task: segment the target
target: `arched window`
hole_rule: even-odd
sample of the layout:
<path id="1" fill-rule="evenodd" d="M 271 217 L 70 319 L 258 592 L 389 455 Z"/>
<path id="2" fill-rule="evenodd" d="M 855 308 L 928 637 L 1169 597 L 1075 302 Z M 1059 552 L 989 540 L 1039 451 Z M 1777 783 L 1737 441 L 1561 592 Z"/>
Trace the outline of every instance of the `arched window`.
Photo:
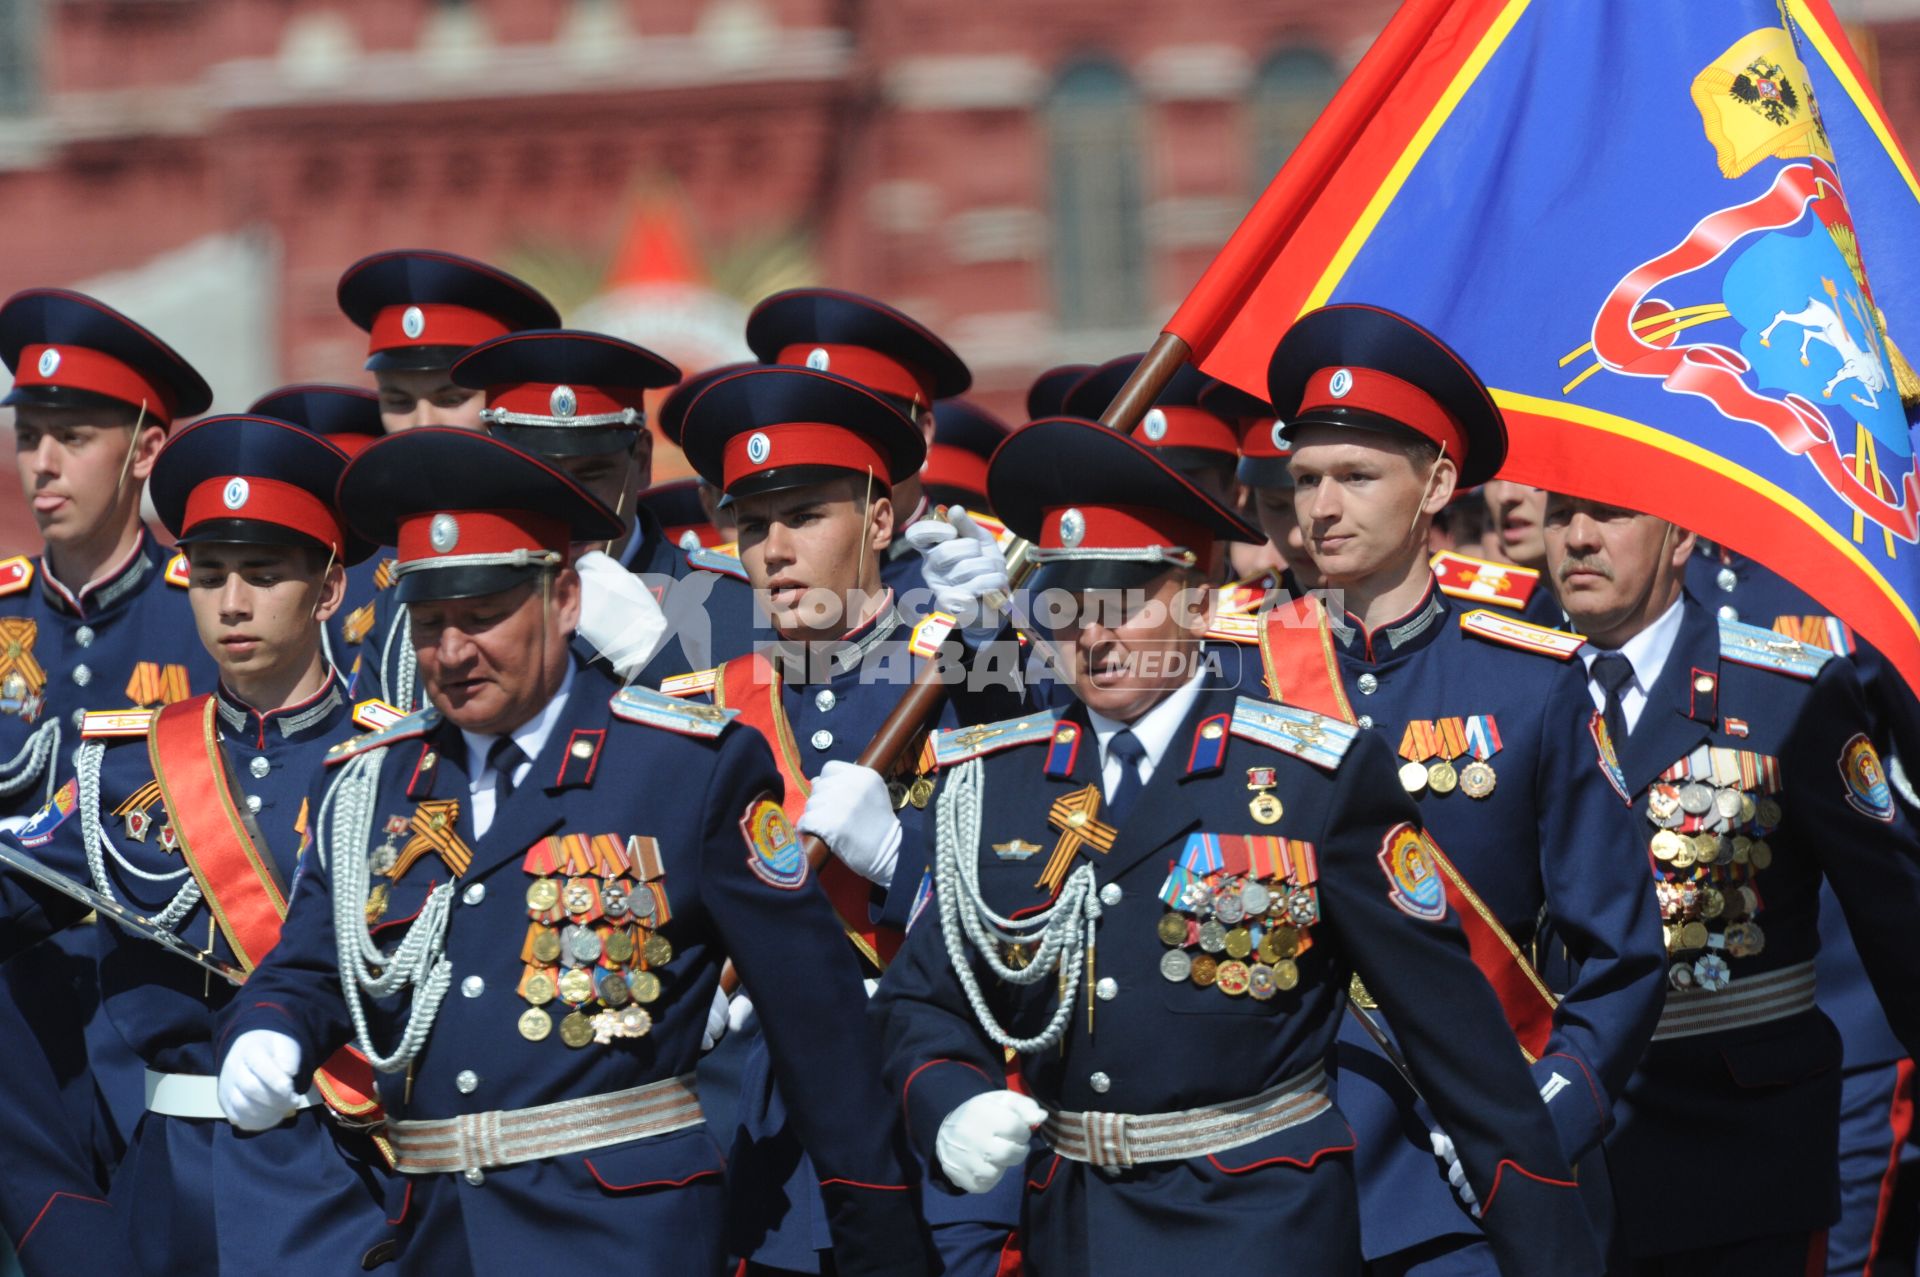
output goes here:
<path id="1" fill-rule="evenodd" d="M 1047 120 L 1053 210 L 1052 261 L 1057 310 L 1064 329 L 1129 327 L 1141 321 L 1147 308 L 1147 266 L 1142 218 L 1143 188 L 1138 92 L 1124 71 L 1107 63 L 1088 62 L 1071 66 L 1058 79 L 1048 101 Z"/>
<path id="2" fill-rule="evenodd" d="M 1263 188 L 1294 150 L 1339 86 L 1340 78 L 1330 58 L 1315 50 L 1294 47 L 1277 53 L 1262 66 L 1252 89 L 1251 114 L 1255 192 Z"/>

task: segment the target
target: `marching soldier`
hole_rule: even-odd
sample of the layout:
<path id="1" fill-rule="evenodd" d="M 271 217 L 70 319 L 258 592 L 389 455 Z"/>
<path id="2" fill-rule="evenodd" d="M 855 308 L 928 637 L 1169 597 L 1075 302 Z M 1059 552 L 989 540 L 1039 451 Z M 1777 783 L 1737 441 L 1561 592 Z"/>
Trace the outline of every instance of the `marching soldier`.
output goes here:
<path id="1" fill-rule="evenodd" d="M 1830 881 L 1889 1022 L 1909 1055 L 1920 1042 L 1920 972 L 1910 928 L 1920 904 L 1920 844 L 1889 786 L 1851 663 L 1757 625 L 1718 617 L 1682 588 L 1695 537 L 1669 523 L 1624 509 L 1553 494 L 1545 515 L 1548 561 L 1562 605 L 1590 640 L 1583 653 L 1593 699 L 1617 744 L 1619 778 L 1632 803 L 1664 918 L 1670 990 L 1653 1041 L 1621 1099 L 1606 1153 L 1635 1274 L 1762 1274 L 1824 1271 L 1825 1232 L 1835 1218 L 1841 1042 L 1816 1002 L 1820 883 Z M 1715 1173 L 1686 1175 L 1685 1209 L 1676 1212 L 1670 1186 L 1704 1148 L 1714 1150 Z"/>
<path id="2" fill-rule="evenodd" d="M 484 434 L 427 427 L 371 446 L 347 469 L 338 491 L 343 514 L 360 535 L 397 548 L 395 596 L 409 607 L 429 709 L 336 747 L 311 792 L 312 838 L 282 936 L 227 1023 L 220 1102 L 244 1130 L 271 1129 L 291 1111 L 315 1066 L 351 1040 L 377 1069 L 402 1191 L 391 1200 L 400 1272 L 520 1275 L 561 1255 L 581 1269 L 670 1274 L 713 1272 L 721 1260 L 722 1160 L 689 1082 L 724 955 L 730 955 L 757 1001 L 794 1122 L 821 1169 L 840 1273 L 909 1275 L 928 1270 L 910 1186 L 878 1083 L 857 970 L 780 806 L 780 782 L 764 744 L 728 712 L 618 685 L 574 655 L 571 640 L 581 601 L 569 546 L 620 536 L 621 521 L 558 470 Z"/>
<path id="3" fill-rule="evenodd" d="M 1260 534 L 1137 442 L 1085 421 L 1056 419 L 1025 426 L 996 455 L 988 480 L 996 510 L 1038 549 L 1034 593 L 1049 600 L 1046 638 L 1064 651 L 1077 699 L 1061 713 L 1040 712 L 935 738 L 942 777 L 934 824 L 935 900 L 881 985 L 889 1081 L 904 1104 L 915 1141 L 952 1191 L 983 1192 L 1010 1174 L 1023 1186 L 1026 1272 L 1122 1277 L 1208 1267 L 1358 1274 L 1361 1264 L 1349 1128 L 1329 1095 L 1327 1073 L 1352 971 L 1381 993 L 1420 1086 L 1455 1139 L 1507 1272 L 1598 1272 L 1588 1227 L 1556 1135 L 1492 994 L 1471 964 L 1409 801 L 1378 737 L 1304 705 L 1330 705 L 1338 690 L 1309 664 L 1286 704 L 1238 694 L 1193 653 L 1210 620 L 1206 586 L 1223 543 Z M 1002 1049 L 1019 1052 L 1023 1093 L 1003 1084 Z"/>
<path id="4" fill-rule="evenodd" d="M 1238 439 L 1232 426 L 1215 412 L 1200 405 L 1200 394 L 1208 388 L 1209 380 L 1191 365 L 1182 365 L 1143 416 L 1134 434 L 1142 443 L 1162 453 L 1168 462 L 1216 500 L 1228 503 L 1238 457 Z M 1112 360 L 1091 370 L 1068 390 L 1059 414 L 1098 421 L 1145 356 L 1137 354 Z"/>
<path id="5" fill-rule="evenodd" d="M 454 254 L 429 250 L 391 250 L 366 256 L 344 271 L 335 290 L 340 311 L 369 337 L 366 367 L 376 384 L 382 427 L 387 434 L 427 425 L 479 429 L 483 400 L 475 388 L 456 383 L 451 367 L 470 346 L 513 332 L 557 327 L 561 321 L 555 308 L 534 287 L 495 267 Z M 356 688 L 409 711 L 422 707 L 403 610 L 394 604 L 389 589 L 392 565 L 383 559 L 375 568 L 375 593 L 350 593 L 344 613 L 361 635 Z M 362 611 L 370 603 L 375 607 L 369 620 Z"/>
<path id="6" fill-rule="evenodd" d="M 938 616 L 909 627 L 882 581 L 881 554 L 894 537 L 891 493 L 920 469 L 926 450 L 921 432 L 885 396 L 843 377 L 799 368 L 760 368 L 716 381 L 695 401 L 684 422 L 683 444 L 692 463 L 724 496 L 738 523 L 742 560 L 756 593 L 767 600 L 777 643 L 669 687 L 685 692 L 711 690 L 715 703 L 737 712 L 772 745 L 797 829 L 820 836 L 834 853 L 818 875 L 867 971 L 876 975 L 892 960 L 925 878 L 919 826 L 933 786 L 924 750 L 913 750 L 891 777 L 856 763 L 924 661 L 939 657 L 950 622 Z M 813 1171 L 799 1155 L 764 1049 L 749 1056 L 742 1085 L 742 1126 L 731 1161 L 738 1252 L 750 1261 L 749 1271 L 832 1272 L 820 1256 L 828 1241 Z M 964 519 L 925 558 L 928 586 L 953 614 L 981 614 L 977 598 L 1008 585 L 1005 564 L 991 538 Z M 992 1272 L 1014 1222 L 1011 1201 L 936 1203 L 929 1215 L 948 1273 Z M 941 720 L 948 725 L 1000 716 L 1019 707 L 1019 696 L 995 686 L 980 689 L 956 678 Z M 998 632 L 994 623 L 973 636 L 977 647 Z M 737 1001 L 733 1019 L 744 1023 L 746 1004 Z"/>
<path id="7" fill-rule="evenodd" d="M 705 669 L 748 650 L 754 638 L 755 614 L 752 593 L 739 579 L 691 567 L 688 555 L 666 539 L 652 514 L 635 499 L 650 482 L 653 440 L 644 409 L 644 393 L 679 381 L 677 367 L 642 347 L 605 335 L 567 330 L 540 330 L 513 334 L 478 345 L 461 357 L 451 372 L 456 382 L 484 390 L 483 426 L 494 436 L 551 462 L 623 519 L 624 533 L 574 560 L 584 588 L 578 636 L 588 655 L 603 658 L 620 681 L 654 686 L 669 676 Z"/>
<path id="8" fill-rule="evenodd" d="M 332 504 L 334 486 L 348 459 L 342 450 L 293 425 L 263 416 L 208 417 L 171 439 L 154 464 L 150 488 L 160 518 L 185 549 L 195 631 L 221 672 L 217 690 L 154 710 L 95 711 L 85 717 L 71 788 L 18 831 L 18 844 L 48 866 L 143 914 L 224 963 L 250 970 L 275 943 L 311 818 L 304 796 L 329 744 L 348 731 L 352 711 L 320 638 L 344 591 L 343 564 L 362 560 L 373 549 L 346 533 Z M 385 1161 L 366 1128 L 378 1118 L 365 1061 L 345 1054 L 330 1061 L 288 1126 L 243 1140 L 223 1119 L 215 1092 L 215 1019 L 238 995 L 235 987 L 114 928 L 96 935 L 103 1014 L 144 1063 L 145 1111 L 110 1190 L 136 1271 L 151 1273 L 331 1273 L 370 1250 L 384 1233 Z M 4 879 L 8 947 L 38 938 L 47 912 L 41 892 Z M 71 922 L 85 910 L 73 905 L 54 920 Z"/>
<path id="9" fill-rule="evenodd" d="M 1594 1152 L 1610 1125 L 1610 1109 L 1648 1041 L 1663 995 L 1664 962 L 1655 908 L 1622 794 L 1610 784 L 1574 636 L 1529 625 L 1505 612 L 1460 607 L 1439 587 L 1426 555 L 1427 525 L 1458 485 L 1483 483 L 1505 460 L 1505 423 L 1479 379 L 1441 342 L 1396 314 L 1349 304 L 1303 316 L 1280 342 L 1269 366 L 1269 397 L 1285 416 L 1299 522 L 1327 587 L 1342 593 L 1346 615 L 1333 618 L 1340 674 L 1358 723 L 1398 750 L 1400 784 L 1418 800 L 1424 824 L 1463 881 L 1454 884 L 1493 933 L 1494 943 L 1479 950 L 1504 1001 L 1571 1164 Z M 1443 1262 L 1449 1272 L 1493 1272 L 1493 1257 L 1434 1173 L 1433 1153 L 1445 1154 L 1444 1132 L 1429 1135 L 1417 1094 L 1387 1066 L 1375 1041 L 1349 1024 L 1340 1050 L 1340 1100 L 1355 1128 L 1365 1254 L 1394 1273 Z M 1531 951 L 1553 991 L 1521 957 Z"/>
<path id="10" fill-rule="evenodd" d="M 21 554 L 0 563 L 0 817 L 15 822 L 54 797 L 71 772 L 68 764 L 85 709 L 108 705 L 161 706 L 208 687 L 214 668 L 193 632 L 186 607 L 184 561 L 157 545 L 142 527 L 139 502 L 149 472 L 172 424 L 206 411 L 212 394 L 200 375 L 158 337 L 94 299 L 61 289 L 33 289 L 16 294 L 0 307 L 0 359 L 15 376 L 3 404 L 14 409 L 15 454 L 23 492 L 45 543 L 37 560 Z M 69 1120 L 108 1167 L 116 1161 L 141 1111 L 139 1062 L 97 1016 L 92 938 L 77 929 L 6 964 L 6 988 L 45 1044 L 69 1105 Z"/>

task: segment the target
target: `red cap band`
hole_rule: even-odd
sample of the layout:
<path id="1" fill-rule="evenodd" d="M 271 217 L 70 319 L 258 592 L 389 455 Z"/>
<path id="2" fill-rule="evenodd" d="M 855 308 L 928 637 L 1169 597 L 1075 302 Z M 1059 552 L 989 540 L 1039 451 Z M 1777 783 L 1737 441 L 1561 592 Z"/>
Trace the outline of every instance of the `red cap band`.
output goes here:
<path id="1" fill-rule="evenodd" d="M 22 348 L 14 384 L 19 387 L 48 387 L 84 391 L 108 397 L 137 408 L 143 405 L 154 424 L 167 425 L 173 420 L 174 402 L 171 393 L 164 386 L 148 381 L 139 370 L 106 353 L 78 346 L 38 344 Z"/>
<path id="2" fill-rule="evenodd" d="M 935 443 L 930 448 L 922 477 L 925 483 L 958 488 L 985 495 L 988 460 L 967 449 L 952 445 Z"/>
<path id="3" fill-rule="evenodd" d="M 1205 527 L 1162 509 L 1145 507 L 1086 505 L 1050 508 L 1044 512 L 1039 545 L 1041 549 L 1118 550 L 1140 550 L 1155 547 L 1188 549 L 1204 560 L 1213 545 L 1214 537 Z M 1062 525 L 1069 513 L 1077 515 L 1078 537 L 1070 543 L 1063 535 Z"/>
<path id="4" fill-rule="evenodd" d="M 806 367 L 839 375 L 876 390 L 926 406 L 932 404 L 932 386 L 921 380 L 912 367 L 878 351 L 866 347 L 820 343 L 790 345 L 782 349 L 774 362 L 781 365 Z"/>
<path id="5" fill-rule="evenodd" d="M 344 539 L 341 523 L 334 509 L 318 496 L 298 486 L 281 481 L 253 476 L 218 476 L 201 481 L 189 495 L 179 534 L 185 537 L 201 524 L 214 520 L 243 519 L 281 527 L 317 540 L 331 549 L 337 558 L 343 552 Z"/>
<path id="6" fill-rule="evenodd" d="M 384 307 L 376 314 L 370 332 L 369 355 L 388 350 L 435 346 L 469 347 L 513 331 L 501 320 L 484 312 L 456 305 L 423 303 Z"/>
<path id="7" fill-rule="evenodd" d="M 1342 367 L 1317 370 L 1308 381 L 1295 421 L 1315 408 L 1336 407 L 1363 410 L 1399 423 L 1441 446 L 1445 454 L 1461 464 L 1465 459 L 1465 436 L 1458 422 L 1425 390 L 1390 374 L 1363 368 Z"/>
<path id="8" fill-rule="evenodd" d="M 1218 453 L 1229 462 L 1237 454 L 1237 442 L 1232 428 L 1212 413 L 1196 407 L 1175 405 L 1149 408 L 1133 438 L 1151 448 L 1185 448 Z"/>
<path id="9" fill-rule="evenodd" d="M 1239 451 L 1242 456 L 1261 459 L 1284 459 L 1290 455 L 1290 450 L 1282 434 L 1284 423 L 1275 418 L 1242 418 L 1238 424 Z"/>
<path id="10" fill-rule="evenodd" d="M 644 412 L 644 390 L 635 387 L 623 396 L 613 388 L 549 383 L 520 383 L 499 387 L 489 387 L 487 391 L 487 407 L 513 413 L 562 419 L 618 413 L 628 408 Z"/>
<path id="11" fill-rule="evenodd" d="M 898 480 L 891 474 L 886 456 L 866 437 L 844 427 L 827 423 L 798 422 L 781 424 L 734 435 L 726 441 L 722 462 L 723 490 L 730 490 L 735 483 L 749 476 L 777 468 L 800 466 L 826 466 L 862 474 L 871 473 L 878 482 L 890 486 Z"/>
<path id="12" fill-rule="evenodd" d="M 474 555 L 507 554 L 520 550 L 566 554 L 570 543 L 567 523 L 532 511 L 492 510 L 424 512 L 401 519 L 398 528 L 397 560 L 402 567 L 445 559 L 459 559 Z"/>

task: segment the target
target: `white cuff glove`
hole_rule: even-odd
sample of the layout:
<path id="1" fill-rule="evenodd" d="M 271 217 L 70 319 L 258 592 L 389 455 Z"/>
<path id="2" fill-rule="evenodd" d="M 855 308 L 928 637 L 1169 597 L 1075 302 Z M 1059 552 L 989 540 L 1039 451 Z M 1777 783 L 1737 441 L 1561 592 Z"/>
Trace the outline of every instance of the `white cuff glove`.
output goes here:
<path id="1" fill-rule="evenodd" d="M 750 997 L 743 993 L 734 996 L 727 1010 L 729 1032 L 740 1033 L 747 1031 L 756 1021 L 755 1007 Z"/>
<path id="2" fill-rule="evenodd" d="M 944 1119 L 936 1135 L 935 1154 L 948 1180 L 965 1192 L 978 1194 L 990 1191 L 1006 1171 L 1024 1162 L 1028 1155 L 1030 1134 L 1047 1117 L 1044 1109 L 1032 1099 L 1007 1089 L 979 1095 L 960 1105 Z"/>
<path id="3" fill-rule="evenodd" d="M 611 665 L 622 679 L 629 680 L 640 672 L 666 636 L 667 622 L 661 607 L 643 581 L 602 551 L 591 551 L 573 564 L 582 578 L 582 607 L 578 632 Z"/>
<path id="4" fill-rule="evenodd" d="M 952 615 L 970 644 L 992 637 L 1000 627 L 999 612 L 986 608 L 985 599 L 996 591 L 1003 597 L 1010 592 L 1008 564 L 994 537 L 979 526 L 962 507 L 948 507 L 946 520 L 927 518 L 908 526 L 904 535 L 924 559 L 924 576 L 939 609 Z"/>
<path id="5" fill-rule="evenodd" d="M 302 1062 L 299 1044 L 289 1035 L 271 1030 L 257 1029 L 244 1032 L 233 1044 L 222 1067 L 217 1086 L 218 1103 L 230 1122 L 241 1130 L 260 1131 L 273 1128 L 294 1112 L 299 1098 L 293 1082 Z"/>
<path id="6" fill-rule="evenodd" d="M 883 888 L 889 887 L 898 861 L 903 832 L 882 778 L 872 769 L 840 761 L 828 761 L 812 784 L 812 791 L 795 827 L 799 832 L 821 837 L 836 857 L 862 877 Z"/>
<path id="7" fill-rule="evenodd" d="M 713 1050 L 729 1030 L 729 997 L 723 990 L 717 988 L 707 1015 L 701 1043 L 702 1054 Z"/>
<path id="8" fill-rule="evenodd" d="M 1432 1151 L 1445 1168 L 1446 1178 L 1455 1195 L 1475 1218 L 1480 1218 L 1480 1205 L 1468 1181 L 1450 1136 L 1439 1130 L 1430 1130 Z"/>

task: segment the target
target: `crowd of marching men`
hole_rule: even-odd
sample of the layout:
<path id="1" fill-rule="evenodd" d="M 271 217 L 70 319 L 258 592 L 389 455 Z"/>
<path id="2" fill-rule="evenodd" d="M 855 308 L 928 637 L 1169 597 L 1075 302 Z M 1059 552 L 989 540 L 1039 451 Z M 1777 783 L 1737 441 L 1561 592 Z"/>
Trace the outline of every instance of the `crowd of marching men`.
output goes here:
<path id="1" fill-rule="evenodd" d="M 1778 575 L 1647 514 L 1504 480 L 1508 423 L 1444 336 L 1369 305 L 1326 306 L 1277 334 L 1263 395 L 1179 369 L 1129 434 L 1098 422 L 1142 368 L 1140 355 L 1041 375 L 1017 430 L 970 402 L 967 364 L 931 330 L 879 301 L 823 288 L 770 296 L 747 322 L 754 362 L 691 373 L 620 338 L 570 329 L 533 287 L 451 253 L 398 250 L 362 259 L 339 282 L 341 312 L 367 334 L 370 386 L 292 385 L 212 417 L 206 382 L 156 334 L 83 294 L 32 288 L 0 305 L 19 473 L 45 546 L 0 563 L 0 1186 L 0 1220 L 26 1273 L 521 1273 L 552 1263 L 653 1274 L 1151 1275 L 1211 1269 L 1319 1274 L 1784 1274 L 1912 1271 L 1920 1209 L 1909 1141 L 1920 1025 L 1920 806 L 1898 761 L 1920 749 L 1920 709 L 1880 656 Z M 682 449 L 698 478 L 651 486 L 656 434 Z"/>

